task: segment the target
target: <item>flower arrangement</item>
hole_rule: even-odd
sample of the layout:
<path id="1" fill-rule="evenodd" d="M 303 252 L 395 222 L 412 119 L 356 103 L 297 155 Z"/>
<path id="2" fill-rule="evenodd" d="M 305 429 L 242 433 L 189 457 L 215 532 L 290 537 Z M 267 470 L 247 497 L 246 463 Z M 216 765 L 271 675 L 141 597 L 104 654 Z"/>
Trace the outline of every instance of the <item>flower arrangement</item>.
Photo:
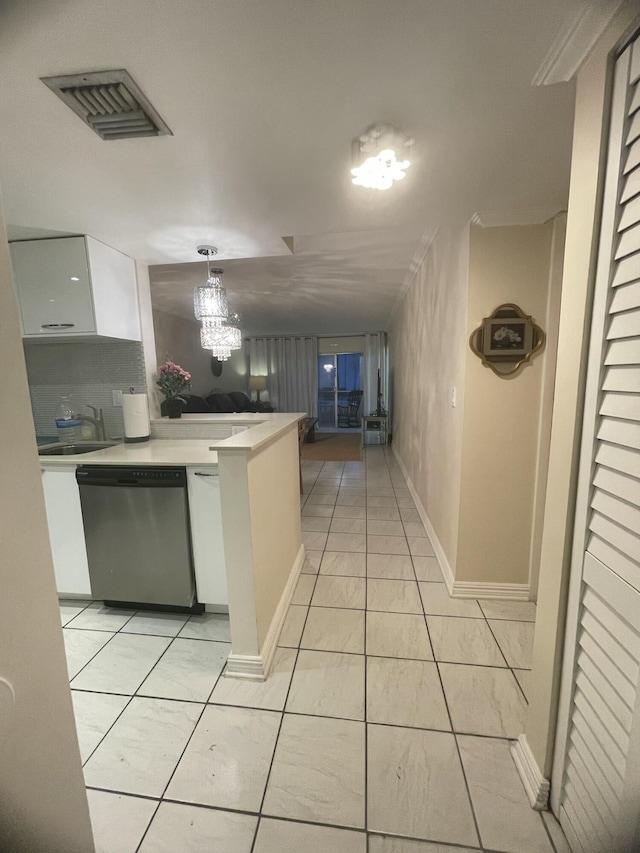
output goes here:
<path id="1" fill-rule="evenodd" d="M 519 348 L 522 344 L 522 336 L 515 330 L 507 326 L 502 326 L 499 330 L 495 331 L 493 338 L 496 348 Z"/>
<path id="2" fill-rule="evenodd" d="M 189 387 L 192 375 L 167 357 L 166 363 L 159 367 L 158 373 L 157 386 L 167 399 L 176 398 Z"/>

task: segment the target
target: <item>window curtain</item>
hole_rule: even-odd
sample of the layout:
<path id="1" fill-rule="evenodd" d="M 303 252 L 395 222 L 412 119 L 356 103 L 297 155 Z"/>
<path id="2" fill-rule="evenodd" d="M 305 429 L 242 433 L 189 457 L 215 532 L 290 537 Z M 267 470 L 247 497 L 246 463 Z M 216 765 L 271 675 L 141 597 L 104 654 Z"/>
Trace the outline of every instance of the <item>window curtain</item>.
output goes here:
<path id="1" fill-rule="evenodd" d="M 311 417 L 317 417 L 317 361 L 318 351 L 317 338 L 313 336 L 300 337 L 248 338 L 248 345 L 250 374 L 267 376 L 267 391 L 270 402 L 279 412 L 306 412 Z"/>
<path id="2" fill-rule="evenodd" d="M 377 385 L 378 371 L 380 369 L 382 398 L 382 404 L 387 413 L 390 408 L 390 402 L 388 398 L 388 356 L 387 335 L 384 331 L 365 335 L 364 372 L 364 399 L 363 414 L 376 413 L 377 403 Z"/>

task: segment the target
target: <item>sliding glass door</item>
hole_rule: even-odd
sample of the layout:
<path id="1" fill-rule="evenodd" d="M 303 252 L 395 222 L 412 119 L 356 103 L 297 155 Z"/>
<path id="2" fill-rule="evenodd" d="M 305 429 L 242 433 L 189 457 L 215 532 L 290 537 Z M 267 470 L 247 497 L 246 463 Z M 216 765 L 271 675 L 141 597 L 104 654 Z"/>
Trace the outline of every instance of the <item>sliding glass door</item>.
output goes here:
<path id="1" fill-rule="evenodd" d="M 332 431 L 338 429 L 338 407 L 346 407 L 350 392 L 355 391 L 362 391 L 363 359 L 363 353 L 341 353 L 335 354 L 318 356 L 318 421 L 317 430 L 322 431 Z M 359 429 L 359 410 L 357 418 L 349 421 L 351 428 Z"/>

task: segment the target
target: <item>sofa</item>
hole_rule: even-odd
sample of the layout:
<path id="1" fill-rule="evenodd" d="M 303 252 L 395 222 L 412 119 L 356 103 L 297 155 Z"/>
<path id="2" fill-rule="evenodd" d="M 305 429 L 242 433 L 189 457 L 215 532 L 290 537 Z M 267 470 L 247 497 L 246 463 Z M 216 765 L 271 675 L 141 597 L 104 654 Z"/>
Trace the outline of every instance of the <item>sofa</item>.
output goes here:
<path id="1" fill-rule="evenodd" d="M 221 393 L 213 393 L 208 396 L 205 401 L 208 406 L 210 411 L 214 413 L 224 413 L 261 412 L 268 413 L 274 411 L 273 407 L 268 403 L 253 401 L 243 392 L 235 391 L 237 392 Z"/>
<path id="2" fill-rule="evenodd" d="M 205 398 L 190 394 L 183 394 L 179 395 L 184 399 L 182 413 L 199 413 L 203 414 L 210 413 L 241 413 L 245 412 L 258 413 L 270 413 L 275 410 L 270 404 L 253 401 L 243 392 L 216 393 L 211 394 Z M 167 416 L 166 400 L 161 403 L 161 415 Z"/>
<path id="3" fill-rule="evenodd" d="M 180 394 L 184 401 L 181 413 L 241 413 L 245 412 L 258 413 L 271 413 L 275 410 L 270 404 L 250 400 L 248 396 L 242 392 L 216 393 L 211 394 L 205 398 L 190 394 Z M 166 400 L 161 403 L 161 415 L 167 415 Z"/>

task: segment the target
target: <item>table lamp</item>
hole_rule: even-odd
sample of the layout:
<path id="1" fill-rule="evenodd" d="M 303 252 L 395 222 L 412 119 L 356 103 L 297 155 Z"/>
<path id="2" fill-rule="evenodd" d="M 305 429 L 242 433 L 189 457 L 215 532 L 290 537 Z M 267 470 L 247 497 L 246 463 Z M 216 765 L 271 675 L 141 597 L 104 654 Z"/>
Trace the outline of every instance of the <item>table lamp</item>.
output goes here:
<path id="1" fill-rule="evenodd" d="M 257 401 L 261 403 L 260 396 L 260 392 L 266 390 L 267 386 L 267 377 L 262 375 L 257 376 L 250 376 L 249 385 L 250 392 L 251 391 L 255 390 L 257 394 Z"/>

